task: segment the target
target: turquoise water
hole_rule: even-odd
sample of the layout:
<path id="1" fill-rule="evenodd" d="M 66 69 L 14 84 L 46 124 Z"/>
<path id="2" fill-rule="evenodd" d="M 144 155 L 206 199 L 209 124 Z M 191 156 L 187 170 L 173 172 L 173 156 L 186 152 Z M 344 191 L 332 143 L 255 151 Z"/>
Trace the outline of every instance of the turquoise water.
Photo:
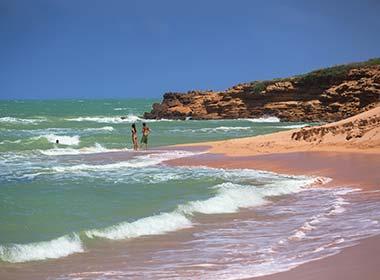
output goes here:
<path id="1" fill-rule="evenodd" d="M 130 148 L 130 125 L 134 122 L 141 123 L 139 116 L 151 109 L 151 104 L 157 100 L 74 100 L 56 101 L 0 101 L 0 148 L 1 152 L 21 150 L 44 150 L 56 148 L 72 147 L 76 149 L 85 147 L 90 148 L 97 144 L 109 149 L 116 148 Z M 257 120 L 192 121 L 147 120 L 153 132 L 151 138 L 151 146 L 159 146 L 199 141 L 215 140 L 256 135 L 282 130 L 294 126 L 303 126 L 299 123 L 293 124 L 279 123 L 277 118 L 269 118 L 262 123 Z M 55 145 L 56 138 L 60 140 L 61 145 Z M 125 117 L 124 121 L 121 117 Z"/>
<path id="2" fill-rule="evenodd" d="M 334 252 L 340 247 L 316 250 L 338 240 L 353 241 L 359 233 L 350 224 L 361 223 L 364 230 L 360 236 L 367 236 L 379 231 L 379 205 L 375 203 L 369 205 L 365 214 L 358 204 L 356 213 L 351 211 L 349 218 L 343 218 L 347 204 L 354 204 L 349 198 L 355 190 L 344 188 L 339 191 L 321 190 L 305 191 L 318 179 L 304 176 L 289 176 L 244 169 L 228 170 L 199 167 L 173 167 L 165 165 L 165 160 L 191 156 L 202 152 L 163 148 L 168 145 L 243 137 L 269 133 L 307 125 L 302 123 L 281 123 L 277 118 L 203 121 L 146 120 L 152 131 L 149 144 L 154 150 L 135 153 L 131 150 L 130 125 L 136 122 L 140 134 L 143 112 L 148 111 L 155 100 L 51 100 L 47 101 L 0 101 L 0 268 L 9 264 L 45 261 L 51 259 L 64 259 L 78 254 L 84 257 L 106 241 L 131 240 L 137 237 L 162 235 L 195 227 L 201 223 L 198 217 L 231 214 L 237 214 L 243 209 L 254 209 L 265 212 L 268 221 L 260 226 L 262 238 L 253 242 L 265 248 L 273 240 L 303 239 L 304 235 L 321 230 L 320 237 L 299 247 L 301 259 L 285 261 L 296 245 L 292 243 L 279 255 L 278 270 Z M 221 247 L 216 247 L 210 238 L 203 238 L 200 247 L 223 248 L 231 238 L 222 238 Z M 176 263 L 162 256 L 160 265 L 175 269 Z M 194 255 L 181 255 L 181 260 L 194 260 Z M 206 254 L 211 259 L 221 255 L 225 251 L 215 251 L 215 255 Z M 240 237 L 257 229 L 238 232 Z M 271 224 L 273 218 L 280 219 L 283 223 Z M 220 270 L 225 272 L 231 266 L 224 264 Z M 305 206 L 313 202 L 317 204 L 311 209 Z M 323 222 L 328 224 L 328 231 L 323 231 Z M 263 267 L 264 273 L 269 273 L 268 267 Z M 243 239 L 252 241 L 252 236 Z M 362 219 L 361 214 L 366 215 L 366 220 Z M 61 144 L 54 144 L 57 138 Z M 344 234 L 340 228 L 347 228 Z"/>

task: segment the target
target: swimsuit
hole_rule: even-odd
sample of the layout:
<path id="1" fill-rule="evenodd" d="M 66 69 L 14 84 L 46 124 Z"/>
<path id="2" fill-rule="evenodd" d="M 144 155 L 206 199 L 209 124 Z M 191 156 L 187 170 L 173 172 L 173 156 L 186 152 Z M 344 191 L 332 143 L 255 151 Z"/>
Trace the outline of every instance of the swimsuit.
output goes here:
<path id="1" fill-rule="evenodd" d="M 149 129 L 147 128 L 143 128 L 143 135 L 141 139 L 141 143 L 148 144 L 148 139 Z"/>

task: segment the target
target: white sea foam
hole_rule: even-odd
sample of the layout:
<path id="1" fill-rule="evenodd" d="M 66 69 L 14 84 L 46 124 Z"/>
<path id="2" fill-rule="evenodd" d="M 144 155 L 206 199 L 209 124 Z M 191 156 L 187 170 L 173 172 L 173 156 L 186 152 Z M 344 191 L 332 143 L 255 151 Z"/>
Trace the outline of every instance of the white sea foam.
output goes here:
<path id="1" fill-rule="evenodd" d="M 4 123 L 21 124 L 35 124 L 46 121 L 47 120 L 43 118 L 33 119 L 27 119 L 11 117 L 2 117 L 1 119 L 0 117 L 0 122 Z"/>
<path id="2" fill-rule="evenodd" d="M 119 117 L 108 117 L 101 116 L 97 117 L 83 117 L 71 118 L 65 119 L 68 121 L 85 122 L 89 122 L 106 123 L 120 123 L 127 122 L 127 120 L 124 120 Z"/>
<path id="3" fill-rule="evenodd" d="M 140 219 L 130 223 L 127 222 L 101 229 L 86 230 L 85 234 L 90 238 L 97 237 L 112 239 L 121 239 L 132 238 L 145 235 L 151 235 L 160 234 L 185 228 L 192 226 L 191 216 L 196 213 L 209 214 L 215 214 L 232 213 L 236 212 L 241 208 L 247 208 L 262 205 L 269 202 L 266 197 L 285 194 L 293 192 L 300 191 L 300 185 L 303 181 L 299 184 L 295 184 L 293 189 L 288 186 L 285 188 L 279 187 L 277 192 L 274 190 L 268 193 L 257 187 L 249 185 L 243 185 L 231 183 L 224 183 L 214 186 L 217 191 L 216 195 L 208 199 L 204 200 L 191 201 L 185 204 L 179 205 L 173 212 L 156 215 Z"/>
<path id="4" fill-rule="evenodd" d="M 225 126 L 221 126 L 219 127 L 213 127 L 215 128 L 210 127 L 195 129 L 171 129 L 170 132 L 190 133 L 197 133 L 202 132 L 209 133 L 222 132 L 237 131 L 241 131 L 253 129 L 250 127 L 241 127 L 233 126 L 229 127 Z"/>
<path id="5" fill-rule="evenodd" d="M 250 127 L 233 127 L 219 126 L 221 127 L 209 128 L 203 128 L 196 130 L 191 130 L 195 132 L 197 131 L 206 132 L 216 132 L 221 131 L 225 132 L 229 131 L 233 131 L 248 130 L 252 128 Z"/>
<path id="6" fill-rule="evenodd" d="M 153 119 L 144 119 L 137 116 L 130 114 L 132 115 L 122 116 L 124 117 L 116 116 L 108 117 L 110 116 L 90 116 L 84 117 L 70 118 L 64 119 L 68 121 L 84 122 L 88 122 L 107 123 L 117 124 L 122 123 L 126 123 L 145 122 L 152 122 L 167 121 L 171 121 L 173 120 L 165 119 L 161 119 L 157 120 Z"/>
<path id="7" fill-rule="evenodd" d="M 255 187 L 251 186 L 246 186 L 237 184 L 229 183 L 224 183 L 214 187 L 218 189 L 217 195 L 206 200 L 200 201 L 192 201 L 187 204 L 178 206 L 178 209 L 182 212 L 189 214 L 197 213 L 210 214 L 232 213 L 236 212 L 241 208 L 253 207 L 255 206 L 262 205 L 267 202 L 259 191 Z"/>
<path id="8" fill-rule="evenodd" d="M 15 141 L 9 140 L 5 140 L 0 142 L 0 144 L 7 144 L 12 143 L 10 144 L 20 143 L 21 141 L 21 139 L 17 139 L 19 140 L 13 140 Z"/>
<path id="9" fill-rule="evenodd" d="M 340 190 L 334 191 L 335 198 L 332 203 L 332 206 L 327 209 L 327 212 L 324 212 L 317 215 L 312 216 L 311 218 L 304 222 L 302 226 L 296 230 L 295 230 L 293 235 L 292 235 L 287 239 L 292 240 L 299 240 L 305 238 L 307 233 L 311 231 L 316 229 L 318 224 L 319 224 L 323 221 L 329 220 L 331 217 L 329 216 L 341 214 L 347 210 L 342 206 L 350 203 L 340 196 L 353 192 L 358 191 L 355 189 L 342 189 Z"/>
<path id="10" fill-rule="evenodd" d="M 262 205 L 268 202 L 267 198 L 269 197 L 282 195 L 299 192 L 311 185 L 318 179 L 315 178 L 309 178 L 311 179 L 299 180 L 282 180 L 281 182 L 277 182 L 273 184 L 269 184 L 261 188 L 250 185 L 246 185 L 230 183 L 223 183 L 213 187 L 218 190 L 217 195 L 204 201 L 194 201 L 182 206 L 178 208 L 185 213 L 190 214 L 195 212 L 207 214 L 232 213 L 237 212 L 241 208 L 247 208 Z"/>
<path id="11" fill-rule="evenodd" d="M 128 110 L 128 108 L 122 107 L 121 108 L 119 107 L 117 108 L 112 109 L 116 111 Z"/>
<path id="12" fill-rule="evenodd" d="M 167 160 L 190 156 L 195 155 L 195 153 L 184 151 L 168 151 L 161 153 L 155 153 L 138 156 L 131 160 L 112 163 L 95 165 L 89 164 L 82 164 L 67 166 L 57 166 L 50 169 L 51 171 L 60 173 L 71 172 L 73 173 L 87 171 L 100 171 L 115 170 L 123 168 L 138 168 L 150 166 L 159 164 Z"/>
<path id="13" fill-rule="evenodd" d="M 294 125 L 291 125 L 279 126 L 275 128 L 288 129 L 302 128 L 310 125 L 307 124 L 298 124 Z"/>
<path id="14" fill-rule="evenodd" d="M 99 230 L 95 229 L 86 231 L 85 234 L 90 238 L 98 237 L 116 240 L 121 239 L 133 238 L 146 235 L 156 235 L 187 228 L 193 226 L 190 220 L 180 213 L 171 212 L 173 213 L 165 213 L 140 219 L 130 223 L 126 222 Z"/>
<path id="15" fill-rule="evenodd" d="M 30 261 L 35 261 L 39 260 L 59 258 L 67 256 L 74 253 L 78 253 L 84 251 L 81 240 L 77 235 L 74 234 L 69 236 L 63 236 L 53 240 L 33 243 L 23 244 L 15 244 L 0 246 L 0 259 L 4 261 L 14 263 Z"/>
<path id="16" fill-rule="evenodd" d="M 80 137 L 78 135 L 72 136 L 59 135 L 51 134 L 47 134 L 45 135 L 38 136 L 33 138 L 35 139 L 39 139 L 44 138 L 48 140 L 48 141 L 52 143 L 56 143 L 56 140 L 59 140 L 59 144 L 66 145 L 79 145 L 80 141 Z"/>
<path id="17" fill-rule="evenodd" d="M 95 146 L 89 147 L 84 147 L 79 149 L 69 148 L 57 148 L 46 150 L 39 150 L 40 153 L 51 156 L 62 155 L 69 155 L 88 154 L 103 153 L 108 152 L 129 151 L 131 150 L 126 148 L 122 149 L 108 149 L 104 147 L 100 144 L 95 142 Z"/>
<path id="18" fill-rule="evenodd" d="M 268 116 L 270 117 L 254 118 L 241 118 L 237 120 L 242 120 L 257 123 L 276 123 L 280 122 L 280 119 L 276 117 L 272 116 Z"/>
<path id="19" fill-rule="evenodd" d="M 103 126 L 105 127 L 95 128 L 87 128 L 83 130 L 85 131 L 112 131 L 115 129 L 111 126 Z"/>
<path id="20" fill-rule="evenodd" d="M 328 215 L 333 215 L 340 214 L 346 211 L 346 209 L 342 206 L 348 204 L 350 204 L 349 203 L 345 201 L 342 197 L 338 197 L 334 202 L 334 203 L 329 212 Z"/>

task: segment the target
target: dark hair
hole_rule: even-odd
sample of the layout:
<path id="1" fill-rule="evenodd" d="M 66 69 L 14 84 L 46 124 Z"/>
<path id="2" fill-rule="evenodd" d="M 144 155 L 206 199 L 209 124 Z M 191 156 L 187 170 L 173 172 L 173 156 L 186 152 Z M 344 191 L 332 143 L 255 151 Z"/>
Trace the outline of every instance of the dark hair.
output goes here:
<path id="1" fill-rule="evenodd" d="M 145 121 L 144 123 L 141 124 L 145 127 L 146 125 Z"/>
<path id="2" fill-rule="evenodd" d="M 136 126 L 133 122 L 132 127 L 135 132 L 136 130 Z"/>

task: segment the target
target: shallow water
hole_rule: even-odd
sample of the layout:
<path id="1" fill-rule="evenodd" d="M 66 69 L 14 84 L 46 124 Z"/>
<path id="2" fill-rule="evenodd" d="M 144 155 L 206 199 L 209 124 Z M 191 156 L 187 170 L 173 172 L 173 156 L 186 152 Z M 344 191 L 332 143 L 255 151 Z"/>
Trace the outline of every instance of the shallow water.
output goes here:
<path id="1" fill-rule="evenodd" d="M 203 151 L 160 148 L 136 153 L 130 150 L 130 126 L 132 122 L 141 123 L 140 115 L 149 109 L 152 100 L 68 100 L 64 101 L 0 101 L 0 279 L 7 279 L 121 279 L 129 278 L 232 279 L 268 274 L 288 269 L 301 263 L 336 253 L 342 248 L 354 244 L 357 240 L 380 233 L 380 206 L 377 193 L 362 193 L 353 186 L 345 186 L 332 190 L 311 187 L 318 178 L 285 175 L 244 169 L 229 170 L 201 167 L 175 167 L 165 165 L 166 160 L 191 156 Z M 261 134 L 308 125 L 301 123 L 281 123 L 274 118 L 210 121 L 178 121 L 160 120 L 147 122 L 152 130 L 150 140 L 153 146 L 241 137 Z"/>

